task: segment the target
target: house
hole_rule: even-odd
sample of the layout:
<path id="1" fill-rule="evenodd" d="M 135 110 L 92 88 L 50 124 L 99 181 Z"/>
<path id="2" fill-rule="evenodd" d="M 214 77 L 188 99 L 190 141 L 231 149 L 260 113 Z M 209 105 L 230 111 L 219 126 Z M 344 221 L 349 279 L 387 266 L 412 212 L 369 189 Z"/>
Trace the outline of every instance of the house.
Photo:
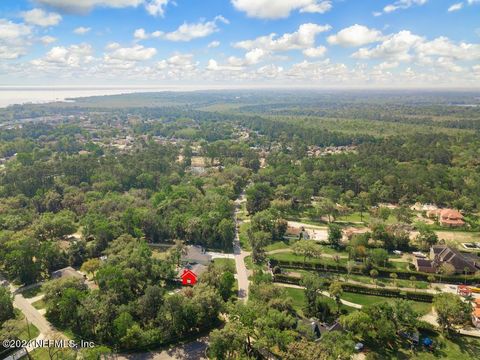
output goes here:
<path id="1" fill-rule="evenodd" d="M 200 246 L 187 246 L 186 251 L 182 256 L 181 261 L 185 264 L 196 264 L 209 265 L 212 260 L 212 256 L 206 253 L 204 249 Z"/>
<path id="2" fill-rule="evenodd" d="M 415 258 L 415 266 L 418 271 L 429 273 L 435 273 L 440 271 L 441 266 L 445 263 L 447 263 L 453 266 L 456 274 L 472 274 L 480 270 L 480 258 L 473 254 L 462 253 L 456 249 L 454 249 L 445 245 L 435 245 L 430 248 L 429 259 L 421 258 Z"/>
<path id="3" fill-rule="evenodd" d="M 201 274 L 207 270 L 208 266 L 212 260 L 212 256 L 206 253 L 202 247 L 198 246 L 188 246 L 184 254 L 182 255 L 181 262 L 183 266 L 179 270 L 177 275 L 180 280 L 181 278 L 182 285 L 194 285 L 198 280 Z"/>
<path id="4" fill-rule="evenodd" d="M 81 280 L 85 280 L 85 275 L 82 274 L 73 268 L 71 267 L 65 267 L 67 268 L 60 269 L 55 271 L 51 273 L 51 279 L 68 278 L 76 278 Z"/>
<path id="5" fill-rule="evenodd" d="M 183 269 L 183 271 L 180 277 L 181 277 L 182 285 L 186 286 L 191 285 L 195 285 L 197 281 L 198 277 L 194 272 L 189 269 Z"/>
<path id="6" fill-rule="evenodd" d="M 465 225 L 464 217 L 459 211 L 452 209 L 439 209 L 435 210 L 427 211 L 427 217 L 434 219 L 442 226 L 449 227 L 460 227 Z"/>
<path id="7" fill-rule="evenodd" d="M 480 298 L 476 298 L 474 302 L 474 307 L 472 313 L 472 322 L 475 327 L 480 328 Z"/>

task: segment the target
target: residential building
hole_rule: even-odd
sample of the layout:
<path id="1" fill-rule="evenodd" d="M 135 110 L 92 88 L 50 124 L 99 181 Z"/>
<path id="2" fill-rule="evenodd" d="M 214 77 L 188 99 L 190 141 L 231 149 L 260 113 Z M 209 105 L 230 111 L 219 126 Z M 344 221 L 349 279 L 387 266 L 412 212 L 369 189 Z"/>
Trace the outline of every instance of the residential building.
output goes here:
<path id="1" fill-rule="evenodd" d="M 415 258 L 415 264 L 417 271 L 429 273 L 436 273 L 440 271 L 442 265 L 445 263 L 452 265 L 455 270 L 455 273 L 460 274 L 472 274 L 480 270 L 480 258 L 474 254 L 464 253 L 445 245 L 435 245 L 430 248 L 429 259 L 419 258 Z"/>
<path id="2" fill-rule="evenodd" d="M 441 226 L 450 227 L 460 227 L 465 225 L 464 217 L 459 211 L 452 209 L 438 209 L 436 210 L 432 210 L 427 212 L 427 216 L 432 219 L 435 219 Z"/>

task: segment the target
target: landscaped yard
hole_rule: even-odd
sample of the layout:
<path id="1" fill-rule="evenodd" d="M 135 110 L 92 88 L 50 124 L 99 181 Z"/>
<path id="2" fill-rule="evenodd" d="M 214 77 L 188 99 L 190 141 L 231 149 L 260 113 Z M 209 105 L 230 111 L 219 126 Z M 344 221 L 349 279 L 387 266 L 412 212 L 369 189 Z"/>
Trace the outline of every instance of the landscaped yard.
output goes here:
<path id="1" fill-rule="evenodd" d="M 229 271 L 234 274 L 236 273 L 235 259 L 234 261 L 234 259 L 216 258 L 218 259 L 214 259 L 213 262 L 215 266 L 226 266 Z"/>
<path id="2" fill-rule="evenodd" d="M 401 279 L 397 279 L 395 283 L 397 287 L 402 288 L 413 288 L 416 284 L 417 289 L 428 289 L 430 285 L 428 282 L 422 281 L 413 281 Z M 349 279 L 364 283 L 365 284 L 374 284 L 372 278 L 367 276 L 359 275 L 349 275 Z M 379 287 L 386 286 L 393 286 L 393 280 L 386 278 L 377 278 L 376 281 Z"/>
<path id="3" fill-rule="evenodd" d="M 15 310 L 16 318 L 16 320 L 20 326 L 20 330 L 21 330 L 19 337 L 22 340 L 27 340 L 36 338 L 39 334 L 40 333 L 38 329 L 32 324 L 29 321 L 27 327 L 27 322 L 24 315 L 19 310 Z"/>
<path id="4" fill-rule="evenodd" d="M 344 292 L 342 296 L 342 300 L 346 300 L 363 306 L 373 304 L 385 302 L 392 302 L 399 299 L 388 297 L 384 297 L 354 293 Z M 413 308 L 422 315 L 428 314 L 431 310 L 431 304 L 422 302 L 411 301 Z"/>
<path id="5" fill-rule="evenodd" d="M 46 305 L 43 299 L 36 301 L 32 303 L 32 306 L 36 308 L 37 309 L 43 309 L 47 306 Z"/>
<path id="6" fill-rule="evenodd" d="M 250 223 L 241 223 L 239 227 L 239 239 L 242 249 L 246 251 L 251 251 L 251 247 L 249 242 L 248 240 L 248 236 L 247 232 L 250 226 Z"/>
<path id="7" fill-rule="evenodd" d="M 286 287 L 285 289 L 288 295 L 292 300 L 292 304 L 296 311 L 300 311 L 303 315 L 302 309 L 306 306 L 306 301 L 305 294 L 303 289 L 289 288 Z M 334 300 L 330 298 L 325 297 L 323 297 L 327 299 L 332 308 L 332 309 L 336 309 L 336 304 Z M 347 310 L 345 311 L 350 311 L 354 310 L 354 309 L 348 306 L 342 305 L 341 308 Z M 323 295 L 318 295 L 321 296 Z"/>
<path id="8" fill-rule="evenodd" d="M 286 252 L 288 253 L 280 253 L 269 255 L 270 258 L 278 260 L 287 261 L 300 262 L 304 262 L 304 257 L 300 255 L 296 255 L 293 253 Z M 314 263 L 331 264 L 333 265 L 338 264 L 330 257 L 322 257 L 320 258 L 307 258 L 305 259 L 305 263 Z M 344 265 L 347 263 L 348 259 L 344 258 L 340 258 L 339 263 Z"/>

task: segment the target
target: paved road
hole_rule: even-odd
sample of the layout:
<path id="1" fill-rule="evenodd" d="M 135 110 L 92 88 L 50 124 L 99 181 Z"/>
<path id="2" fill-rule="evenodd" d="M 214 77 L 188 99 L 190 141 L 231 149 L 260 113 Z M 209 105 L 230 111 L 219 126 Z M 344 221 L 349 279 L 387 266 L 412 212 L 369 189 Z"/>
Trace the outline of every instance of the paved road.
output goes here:
<path id="1" fill-rule="evenodd" d="M 236 206 L 234 214 L 234 218 L 236 226 L 235 235 L 233 246 L 236 268 L 238 284 L 238 298 L 244 301 L 248 299 L 249 284 L 248 275 L 249 277 L 249 272 L 245 264 L 245 259 L 250 253 L 243 251 L 241 248 L 239 237 L 239 222 L 237 216 L 239 209 L 239 204 L 243 201 L 245 197 L 245 193 L 242 193 L 236 202 Z"/>
<path id="2" fill-rule="evenodd" d="M 180 360 L 178 359 L 187 360 L 202 360 L 207 359 L 205 356 L 205 351 L 207 347 L 207 338 L 205 337 L 192 342 L 174 347 L 170 349 L 165 350 L 156 352 L 151 352 L 138 354 L 118 355 L 115 360 Z"/>
<path id="3" fill-rule="evenodd" d="M 63 336 L 62 334 L 57 332 L 54 327 L 50 324 L 43 314 L 40 313 L 36 308 L 31 305 L 31 301 L 25 299 L 21 293 L 17 292 L 17 288 L 16 288 L 11 284 L 8 285 L 10 291 L 14 296 L 13 305 L 23 313 L 28 321 L 38 328 L 38 329 L 42 335 L 58 335 Z M 0 280 L 5 280 L 1 277 L 0 275 Z"/>

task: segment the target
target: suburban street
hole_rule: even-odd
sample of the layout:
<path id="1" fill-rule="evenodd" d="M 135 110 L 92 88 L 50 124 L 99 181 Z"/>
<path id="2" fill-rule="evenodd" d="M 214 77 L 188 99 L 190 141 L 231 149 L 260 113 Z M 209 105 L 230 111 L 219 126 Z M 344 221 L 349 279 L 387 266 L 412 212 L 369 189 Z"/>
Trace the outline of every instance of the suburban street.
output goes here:
<path id="1" fill-rule="evenodd" d="M 249 279 L 248 281 L 249 272 L 245 264 L 245 259 L 250 253 L 242 250 L 241 248 L 239 236 L 239 227 L 238 212 L 240 211 L 240 207 L 243 202 L 246 201 L 244 192 L 242 192 L 238 199 L 235 202 L 234 221 L 235 219 L 235 234 L 233 246 L 236 267 L 238 286 L 238 297 L 244 301 L 248 300 L 248 295 Z"/>

